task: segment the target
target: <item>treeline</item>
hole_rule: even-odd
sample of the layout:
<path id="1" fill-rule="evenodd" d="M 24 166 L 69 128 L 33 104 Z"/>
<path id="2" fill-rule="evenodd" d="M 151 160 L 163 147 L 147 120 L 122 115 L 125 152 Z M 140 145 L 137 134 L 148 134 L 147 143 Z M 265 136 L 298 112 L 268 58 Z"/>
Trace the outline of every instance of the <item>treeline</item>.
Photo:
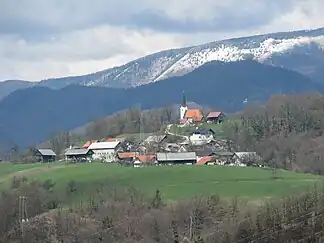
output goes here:
<path id="1" fill-rule="evenodd" d="M 253 205 L 237 199 L 231 201 L 223 200 L 216 196 L 195 198 L 168 205 L 163 200 L 163 192 L 157 191 L 151 199 L 145 199 L 135 189 L 119 190 L 106 190 L 104 185 L 91 188 L 93 193 L 88 200 L 84 201 L 78 207 L 68 208 L 59 208 L 58 199 L 67 198 L 77 194 L 83 188 L 72 181 L 55 198 L 53 194 L 54 184 L 49 180 L 43 183 L 13 180 L 12 189 L 2 192 L 0 199 L 0 242 L 13 243 L 23 242 L 27 243 L 42 242 L 86 243 L 113 242 L 126 243 L 135 242 L 152 243 L 156 242 L 173 243 L 182 243 L 186 242 L 197 243 L 225 243 L 254 242 L 258 243 L 283 242 L 322 242 L 322 233 L 324 229 L 324 194 L 322 190 L 314 188 L 303 194 L 285 198 L 278 202 L 269 202 L 262 206 Z M 25 204 L 29 222 L 20 223 L 19 218 L 23 211 L 18 199 L 20 195 L 25 195 L 27 199 Z"/>
<path id="2" fill-rule="evenodd" d="M 114 137 L 121 134 L 130 134 L 144 132 L 155 132 L 160 130 L 166 125 L 170 123 L 178 121 L 178 110 L 172 107 L 161 108 L 143 111 L 136 107 L 134 107 L 127 110 L 118 113 L 112 116 L 94 121 L 86 127 L 85 135 L 86 139 L 98 139 L 108 137 Z"/>
<path id="3" fill-rule="evenodd" d="M 242 151 L 255 151 L 262 155 L 265 164 L 272 166 L 296 171 L 318 173 L 324 173 L 324 96 L 316 93 L 312 94 L 296 95 L 283 95 L 273 96 L 265 106 L 249 107 L 234 121 L 227 126 L 226 132 L 229 138 L 233 140 L 238 148 Z"/>

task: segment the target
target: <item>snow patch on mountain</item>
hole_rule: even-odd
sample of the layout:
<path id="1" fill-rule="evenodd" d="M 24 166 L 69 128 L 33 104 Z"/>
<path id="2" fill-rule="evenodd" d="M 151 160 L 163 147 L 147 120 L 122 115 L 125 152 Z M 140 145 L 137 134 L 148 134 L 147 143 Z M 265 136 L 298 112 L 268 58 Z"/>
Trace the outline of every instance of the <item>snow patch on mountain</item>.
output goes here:
<path id="1" fill-rule="evenodd" d="M 170 66 L 171 66 L 182 57 L 181 53 L 174 53 L 167 55 L 161 55 L 161 52 L 156 55 L 152 55 L 147 57 L 144 57 L 116 68 L 106 70 L 103 74 L 96 78 L 88 82 L 83 83 L 83 85 L 90 86 L 102 86 L 125 87 L 133 87 L 143 85 L 150 83 L 159 77 L 164 70 L 168 70 Z"/>
<path id="2" fill-rule="evenodd" d="M 308 45 L 312 43 L 317 43 L 318 47 L 324 50 L 324 36 L 320 36 L 316 37 L 300 37 L 288 39 L 278 39 L 270 38 L 260 43 L 258 47 L 252 48 L 241 48 L 235 45 L 221 44 L 217 46 L 211 48 L 207 48 L 199 51 L 192 51 L 186 55 L 173 65 L 161 75 L 153 81 L 157 81 L 173 76 L 182 75 L 191 71 L 208 62 L 213 61 L 217 61 L 230 62 L 249 59 L 253 59 L 262 62 L 270 58 L 275 54 L 283 54 L 289 51 L 298 46 Z M 257 43 L 250 43 L 254 45 Z"/>
<path id="3" fill-rule="evenodd" d="M 170 77 L 183 75 L 188 73 L 208 62 L 215 61 L 231 62 L 235 61 L 251 59 L 270 65 L 278 66 L 299 72 L 316 80 L 322 82 L 324 63 L 324 28 L 312 30 L 305 30 L 288 32 L 274 33 L 218 41 L 196 46 L 162 51 L 132 61 L 121 66 L 115 67 L 87 75 L 75 77 L 67 77 L 41 81 L 40 84 L 52 88 L 61 88 L 71 84 L 90 86 L 96 86 L 118 88 L 129 88 L 156 82 Z"/>

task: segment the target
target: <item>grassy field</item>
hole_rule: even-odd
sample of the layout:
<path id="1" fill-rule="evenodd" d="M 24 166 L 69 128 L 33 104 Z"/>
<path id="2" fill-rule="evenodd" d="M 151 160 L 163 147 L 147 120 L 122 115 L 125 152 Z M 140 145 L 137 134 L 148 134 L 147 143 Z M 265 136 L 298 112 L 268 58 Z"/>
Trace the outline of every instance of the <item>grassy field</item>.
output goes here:
<path id="1" fill-rule="evenodd" d="M 211 124 L 205 123 L 197 125 L 193 125 L 182 127 L 176 124 L 172 125 L 169 130 L 172 133 L 185 136 L 189 136 L 190 135 L 192 131 L 196 130 L 198 126 L 198 129 L 211 129 L 215 131 L 215 136 L 218 138 L 225 138 L 225 133 L 224 131 L 227 125 L 228 126 L 234 122 L 239 122 L 239 121 L 236 116 L 231 115 L 220 124 Z"/>
<path id="2" fill-rule="evenodd" d="M 322 178 L 318 176 L 284 171 L 277 171 L 277 175 L 278 179 L 273 179 L 272 171 L 268 169 L 236 167 L 208 166 L 172 166 L 135 168 L 101 163 L 70 165 L 56 163 L 49 166 L 36 164 L 30 165 L 20 165 L 0 164 L 0 181 L 4 184 L 10 182 L 13 176 L 25 176 L 34 179 L 44 180 L 51 179 L 56 183 L 55 190 L 63 190 L 72 179 L 78 183 L 84 190 L 91 189 L 94 184 L 104 182 L 108 184 L 112 187 L 134 187 L 138 189 L 145 195 L 149 197 L 153 196 L 157 188 L 162 192 L 164 198 L 169 201 L 179 200 L 178 199 L 204 195 L 219 195 L 226 198 L 237 196 L 246 198 L 250 200 L 262 200 L 263 198 L 280 196 L 305 190 L 314 185 L 314 183 L 321 182 Z"/>

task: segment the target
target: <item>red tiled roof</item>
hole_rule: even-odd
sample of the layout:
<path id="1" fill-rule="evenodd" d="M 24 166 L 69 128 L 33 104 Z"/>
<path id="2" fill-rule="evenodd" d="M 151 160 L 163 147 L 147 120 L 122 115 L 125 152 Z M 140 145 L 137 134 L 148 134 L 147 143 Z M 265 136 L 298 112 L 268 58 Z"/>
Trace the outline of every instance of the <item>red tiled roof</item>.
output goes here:
<path id="1" fill-rule="evenodd" d="M 134 152 L 120 152 L 119 154 L 118 152 L 118 157 L 121 159 L 130 158 L 134 158 L 136 157 L 136 153 Z"/>
<path id="2" fill-rule="evenodd" d="M 223 112 L 216 111 L 212 111 L 211 113 L 210 111 L 206 118 L 218 118 L 222 113 Z"/>
<path id="3" fill-rule="evenodd" d="M 138 155 L 136 158 L 140 160 L 142 162 L 153 162 L 155 160 L 156 156 L 154 155 Z"/>
<path id="4" fill-rule="evenodd" d="M 187 119 L 191 118 L 192 119 L 195 121 L 201 121 L 203 119 L 203 115 L 201 111 L 202 110 L 196 109 L 188 109 L 185 114 L 184 118 Z"/>
<path id="5" fill-rule="evenodd" d="M 208 162 L 212 161 L 213 157 L 214 156 L 205 156 L 201 158 L 199 159 L 201 160 L 197 161 L 196 165 L 204 165 Z"/>
<path id="6" fill-rule="evenodd" d="M 89 140 L 91 141 L 87 141 L 83 146 L 83 148 L 87 148 L 93 143 L 95 143 L 99 141 L 97 140 Z"/>

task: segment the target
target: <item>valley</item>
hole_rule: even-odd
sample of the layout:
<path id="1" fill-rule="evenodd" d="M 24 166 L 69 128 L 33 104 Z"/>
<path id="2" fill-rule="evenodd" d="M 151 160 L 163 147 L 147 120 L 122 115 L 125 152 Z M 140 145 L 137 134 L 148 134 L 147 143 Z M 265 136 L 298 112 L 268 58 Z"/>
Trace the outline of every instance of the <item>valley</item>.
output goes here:
<path id="1" fill-rule="evenodd" d="M 36 83 L 14 80 L 0 83 L 0 242 L 14 243 L 21 242 L 126 242 L 226 243 L 251 242 L 314 242 L 323 240 L 324 204 L 323 176 L 324 172 L 324 85 L 323 81 L 324 55 L 324 27 L 320 29 L 275 33 L 217 41 L 197 46 L 161 51 L 116 67 L 81 76 L 46 79 Z"/>

